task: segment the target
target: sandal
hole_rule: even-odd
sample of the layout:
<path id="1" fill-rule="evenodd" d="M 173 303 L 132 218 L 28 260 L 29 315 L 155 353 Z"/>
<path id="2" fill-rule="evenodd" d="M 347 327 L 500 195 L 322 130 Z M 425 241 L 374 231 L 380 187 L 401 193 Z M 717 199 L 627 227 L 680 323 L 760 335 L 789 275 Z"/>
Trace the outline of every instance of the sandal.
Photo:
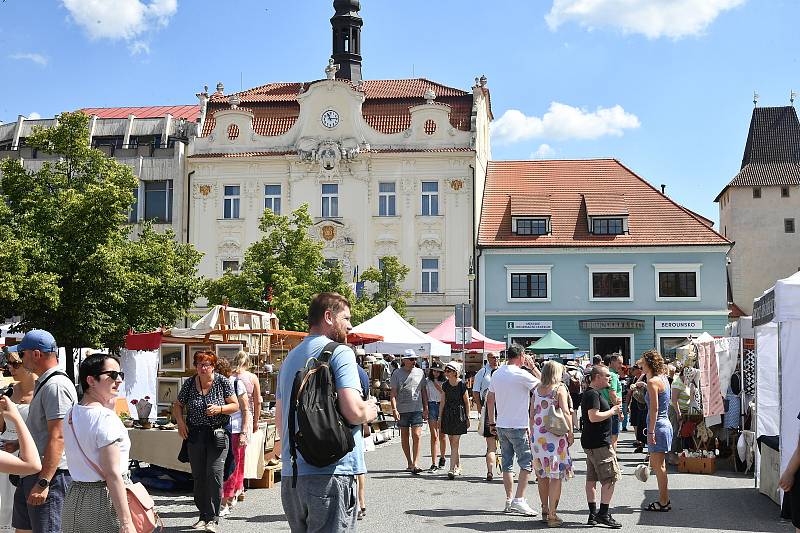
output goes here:
<path id="1" fill-rule="evenodd" d="M 358 512 L 357 516 L 357 520 L 362 520 L 363 518 L 366 514 L 366 508 L 361 508 Z"/>
<path id="2" fill-rule="evenodd" d="M 547 523 L 549 519 L 549 512 L 548 508 L 544 507 L 542 507 L 541 517 L 541 521 L 545 523 Z"/>
<path id="3" fill-rule="evenodd" d="M 487 482 L 491 482 L 493 479 L 493 473 L 491 472 L 487 472 L 486 479 Z"/>
<path id="4" fill-rule="evenodd" d="M 646 511 L 661 512 L 667 512 L 672 510 L 671 501 L 668 501 L 667 504 L 662 505 L 659 501 L 655 501 L 651 503 L 646 507 Z"/>
<path id="5" fill-rule="evenodd" d="M 546 520 L 548 527 L 554 528 L 558 528 L 563 526 L 563 520 L 554 513 L 546 519 Z"/>

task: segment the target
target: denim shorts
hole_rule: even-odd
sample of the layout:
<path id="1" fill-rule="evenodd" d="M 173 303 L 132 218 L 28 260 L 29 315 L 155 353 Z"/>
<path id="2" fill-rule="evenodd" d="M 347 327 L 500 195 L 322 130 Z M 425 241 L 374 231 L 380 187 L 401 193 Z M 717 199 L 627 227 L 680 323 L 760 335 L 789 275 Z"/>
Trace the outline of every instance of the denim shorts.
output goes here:
<path id="1" fill-rule="evenodd" d="M 497 434 L 500 442 L 501 456 L 501 472 L 512 472 L 514 458 L 516 455 L 518 467 L 523 470 L 532 471 L 532 460 L 533 460 L 528 433 L 528 430 L 524 428 L 497 428 Z"/>
<path id="2" fill-rule="evenodd" d="M 429 410 L 428 420 L 432 422 L 438 422 L 439 416 L 440 402 L 428 401 L 428 412 Z"/>
<path id="3" fill-rule="evenodd" d="M 423 415 L 422 411 L 413 411 L 415 412 L 400 413 L 400 418 L 398 422 L 398 426 L 402 428 L 417 427 L 423 427 Z"/>
<path id="4" fill-rule="evenodd" d="M 648 440 L 648 449 L 649 453 L 658 452 L 666 453 L 671 451 L 671 447 L 673 435 L 672 426 L 668 419 L 658 419 L 656 422 L 655 429 L 656 445 L 649 444 L 649 437 Z"/>
<path id="5" fill-rule="evenodd" d="M 618 415 L 613 415 L 611 418 L 611 434 L 614 435 L 618 435 L 620 432 L 620 420 Z"/>

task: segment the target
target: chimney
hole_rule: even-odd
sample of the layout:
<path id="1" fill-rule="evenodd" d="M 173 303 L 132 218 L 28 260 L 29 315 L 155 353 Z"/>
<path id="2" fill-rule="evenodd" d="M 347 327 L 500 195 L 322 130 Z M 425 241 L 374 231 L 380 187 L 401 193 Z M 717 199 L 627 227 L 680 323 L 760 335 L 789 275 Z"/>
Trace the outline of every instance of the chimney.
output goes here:
<path id="1" fill-rule="evenodd" d="M 660 185 L 661 189 L 662 195 L 665 195 L 666 184 L 662 184 Z"/>

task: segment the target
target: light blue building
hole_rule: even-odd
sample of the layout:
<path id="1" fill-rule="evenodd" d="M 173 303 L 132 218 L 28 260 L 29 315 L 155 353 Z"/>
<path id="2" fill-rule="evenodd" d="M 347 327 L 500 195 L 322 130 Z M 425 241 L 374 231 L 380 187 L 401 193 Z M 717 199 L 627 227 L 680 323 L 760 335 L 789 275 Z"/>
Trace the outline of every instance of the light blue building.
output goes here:
<path id="1" fill-rule="evenodd" d="M 529 345 L 551 329 L 582 350 L 601 355 L 622 352 L 627 363 L 646 350 L 655 347 L 668 355 L 674 346 L 705 331 L 722 336 L 727 320 L 726 254 L 732 244 L 710 227 L 713 223 L 677 204 L 615 160 L 587 160 L 583 161 L 533 161 L 491 162 L 488 169 L 478 246 L 478 312 L 481 331 L 491 338 Z"/>

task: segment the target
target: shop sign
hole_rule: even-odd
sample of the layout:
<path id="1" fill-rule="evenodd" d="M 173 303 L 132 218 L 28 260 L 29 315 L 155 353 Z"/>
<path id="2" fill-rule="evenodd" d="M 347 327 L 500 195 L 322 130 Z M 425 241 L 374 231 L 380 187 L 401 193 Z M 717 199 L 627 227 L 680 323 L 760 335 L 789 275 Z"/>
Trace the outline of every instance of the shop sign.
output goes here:
<path id="1" fill-rule="evenodd" d="M 580 329 L 644 329 L 644 321 L 635 319 L 593 319 L 591 320 L 580 320 L 579 325 Z"/>
<path id="2" fill-rule="evenodd" d="M 672 321 L 655 321 L 655 329 L 668 329 L 672 330 L 689 329 L 702 329 L 702 321 L 685 321 L 676 320 Z"/>
<path id="3" fill-rule="evenodd" d="M 774 319 L 774 313 L 775 299 L 774 288 L 757 300 L 754 304 L 752 315 L 752 326 L 758 326 L 766 324 L 770 322 Z"/>
<path id="4" fill-rule="evenodd" d="M 506 321 L 506 330 L 519 329 L 525 329 L 548 330 L 552 330 L 552 321 Z"/>

